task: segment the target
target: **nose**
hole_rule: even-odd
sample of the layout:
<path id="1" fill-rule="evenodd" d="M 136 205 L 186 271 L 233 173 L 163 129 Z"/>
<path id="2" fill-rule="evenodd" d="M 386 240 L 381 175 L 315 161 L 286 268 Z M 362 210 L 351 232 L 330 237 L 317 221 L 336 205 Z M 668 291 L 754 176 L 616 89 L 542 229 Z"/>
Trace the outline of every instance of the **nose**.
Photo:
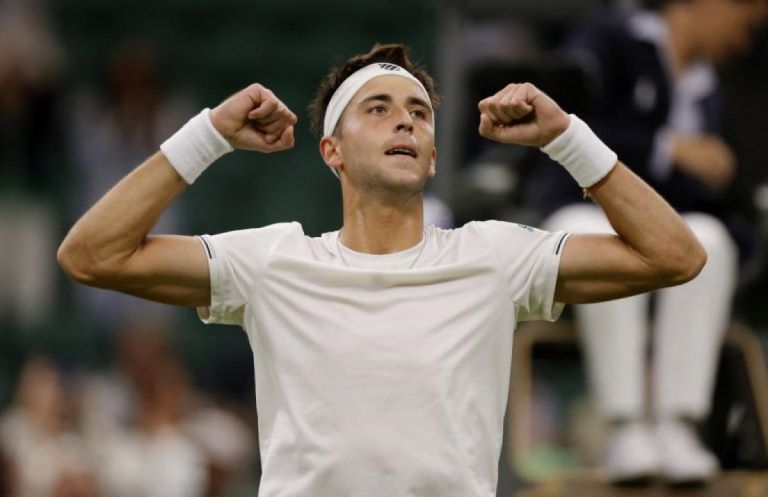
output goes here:
<path id="1" fill-rule="evenodd" d="M 396 131 L 401 131 L 412 132 L 414 127 L 413 117 L 411 115 L 409 110 L 405 108 L 401 108 L 397 116 L 397 120 Z"/>

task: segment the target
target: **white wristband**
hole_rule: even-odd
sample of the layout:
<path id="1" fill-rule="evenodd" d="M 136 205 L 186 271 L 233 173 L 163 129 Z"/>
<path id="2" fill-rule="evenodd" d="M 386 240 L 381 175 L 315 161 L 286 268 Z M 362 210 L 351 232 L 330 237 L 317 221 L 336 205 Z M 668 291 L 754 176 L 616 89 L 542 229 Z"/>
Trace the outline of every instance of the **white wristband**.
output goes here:
<path id="1" fill-rule="evenodd" d="M 583 188 L 591 187 L 605 177 L 612 169 L 617 161 L 617 155 L 598 138 L 588 125 L 574 114 L 570 114 L 570 122 L 568 128 L 560 135 L 540 149 L 553 160 L 561 164 L 577 182 Z"/>
<path id="2" fill-rule="evenodd" d="M 205 108 L 202 112 L 191 119 L 180 129 L 163 143 L 160 148 L 170 163 L 179 174 L 188 184 L 192 184 L 203 171 L 217 159 L 225 154 L 234 150 L 227 140 L 216 130 L 211 121 L 209 108 Z"/>

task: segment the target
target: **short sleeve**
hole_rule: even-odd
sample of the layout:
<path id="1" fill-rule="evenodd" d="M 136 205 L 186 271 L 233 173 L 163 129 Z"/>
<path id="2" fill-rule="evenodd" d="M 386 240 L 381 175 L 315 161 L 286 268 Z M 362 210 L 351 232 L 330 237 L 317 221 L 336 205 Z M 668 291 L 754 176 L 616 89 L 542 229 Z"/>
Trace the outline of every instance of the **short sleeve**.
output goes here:
<path id="1" fill-rule="evenodd" d="M 244 327 L 244 314 L 250 298 L 257 289 L 274 246 L 286 234 L 297 231 L 303 232 L 299 223 L 281 223 L 259 228 L 235 231 L 214 235 L 202 235 L 198 237 L 204 247 L 208 261 L 211 286 L 211 307 L 201 307 L 197 309 L 200 319 L 207 324 L 226 324 Z"/>
<path id="2" fill-rule="evenodd" d="M 565 305 L 554 301 L 554 297 L 562 251 L 569 234 L 561 231 L 550 232 L 519 224 L 497 221 L 486 221 L 477 224 L 489 241 L 499 263 L 499 270 L 504 280 L 509 297 L 517 306 L 517 321 L 536 320 L 554 321 L 558 318 Z"/>

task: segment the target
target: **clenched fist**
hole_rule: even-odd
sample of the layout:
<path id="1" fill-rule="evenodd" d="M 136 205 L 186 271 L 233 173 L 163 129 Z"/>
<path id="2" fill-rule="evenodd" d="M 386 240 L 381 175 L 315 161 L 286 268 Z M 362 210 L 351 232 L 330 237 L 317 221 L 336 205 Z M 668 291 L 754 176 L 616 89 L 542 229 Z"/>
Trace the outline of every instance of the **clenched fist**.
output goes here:
<path id="1" fill-rule="evenodd" d="M 253 84 L 230 97 L 211 111 L 211 120 L 214 126 L 230 143 L 235 149 L 251 150 L 269 153 L 293 148 L 294 142 L 294 125 L 297 121 L 296 115 L 268 89 L 259 84 Z"/>
<path id="2" fill-rule="evenodd" d="M 550 97 L 530 83 L 510 84 L 494 95 L 479 102 L 480 118 L 479 133 L 483 137 L 503 143 L 542 147 L 566 130 L 569 124 L 570 118 Z"/>

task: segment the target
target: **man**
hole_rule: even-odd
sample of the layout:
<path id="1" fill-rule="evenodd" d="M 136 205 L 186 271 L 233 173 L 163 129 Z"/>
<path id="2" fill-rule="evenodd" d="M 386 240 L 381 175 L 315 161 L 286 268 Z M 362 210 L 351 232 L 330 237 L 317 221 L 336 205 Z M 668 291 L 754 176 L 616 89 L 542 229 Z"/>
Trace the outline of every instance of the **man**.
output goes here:
<path id="1" fill-rule="evenodd" d="M 204 321 L 240 325 L 247 331 L 255 358 L 256 391 L 263 470 L 260 496 L 438 495 L 463 497 L 495 495 L 513 332 L 518 319 L 556 319 L 564 303 L 604 300 L 690 280 L 701 270 L 707 255 L 676 213 L 658 195 L 621 164 L 578 118 L 566 114 L 547 96 L 529 84 L 512 84 L 480 103 L 480 134 L 501 142 L 539 146 L 562 163 L 606 211 L 619 235 L 571 235 L 545 232 L 503 222 L 471 223 L 452 231 L 422 225 L 422 189 L 435 170 L 434 107 L 436 100 L 431 77 L 411 62 L 403 45 L 384 45 L 354 57 L 328 74 L 312 106 L 316 128 L 323 128 L 319 149 L 325 162 L 340 178 L 344 221 L 341 231 L 307 238 L 298 222 L 198 238 L 175 236 L 146 236 L 159 215 L 216 157 L 233 148 L 270 152 L 291 148 L 296 117 L 271 91 L 254 84 L 191 120 L 152 157 L 115 186 L 75 224 L 58 251 L 59 264 L 77 281 L 175 305 L 198 306 Z"/>
<path id="2" fill-rule="evenodd" d="M 619 483 L 640 481 L 659 475 L 671 483 L 701 483 L 717 473 L 718 461 L 698 439 L 696 427 L 708 417 L 720 346 L 731 316 L 731 304 L 736 287 L 739 251 L 749 252 L 751 233 L 728 201 L 727 189 L 736 171 L 735 155 L 719 135 L 723 101 L 714 65 L 723 63 L 748 47 L 750 33 L 765 22 L 766 0 L 652 0 L 646 10 L 603 14 L 578 29 L 566 44 L 566 52 L 581 62 L 600 95 L 585 121 L 680 213 L 708 252 L 708 263 L 698 278 L 691 283 L 660 292 L 655 297 L 652 400 L 646 398 L 646 347 L 649 324 L 650 294 L 575 308 L 576 323 L 584 344 L 597 405 L 610 426 L 606 442 L 604 467 L 609 478 Z M 577 232 L 612 232 L 609 221 L 597 206 L 586 204 L 573 194 L 570 178 L 563 174 L 548 174 L 541 168 L 535 172 L 528 191 L 529 203 L 550 216 L 544 224 L 547 229 Z M 651 424 L 644 418 L 648 411 L 653 413 Z"/>

